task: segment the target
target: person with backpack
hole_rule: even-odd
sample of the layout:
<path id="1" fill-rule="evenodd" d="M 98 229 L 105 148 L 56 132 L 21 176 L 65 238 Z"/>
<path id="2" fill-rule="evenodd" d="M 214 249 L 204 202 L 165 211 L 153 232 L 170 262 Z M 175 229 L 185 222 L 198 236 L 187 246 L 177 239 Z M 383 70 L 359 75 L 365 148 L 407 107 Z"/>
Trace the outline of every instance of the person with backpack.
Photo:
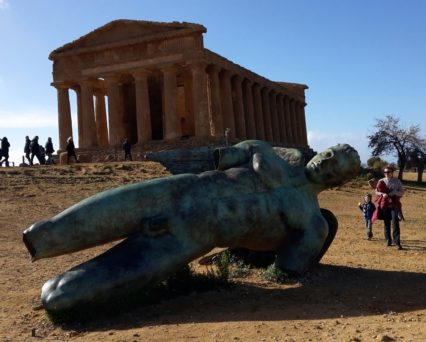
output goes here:
<path id="1" fill-rule="evenodd" d="M 40 137 L 36 136 L 31 140 L 30 147 L 31 153 L 30 164 L 31 165 L 33 165 L 34 157 L 37 157 L 37 161 L 38 160 L 40 165 L 42 164 L 41 160 L 40 151 L 40 146 L 38 142 L 39 138 Z"/>

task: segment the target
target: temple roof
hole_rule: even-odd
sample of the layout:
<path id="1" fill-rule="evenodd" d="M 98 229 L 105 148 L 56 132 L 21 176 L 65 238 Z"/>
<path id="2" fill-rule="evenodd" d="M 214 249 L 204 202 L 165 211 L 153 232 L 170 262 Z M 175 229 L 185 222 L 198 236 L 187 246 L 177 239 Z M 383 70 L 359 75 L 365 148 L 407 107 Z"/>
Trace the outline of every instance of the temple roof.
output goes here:
<path id="1" fill-rule="evenodd" d="M 175 36 L 184 35 L 197 32 L 204 33 L 208 30 L 203 26 L 198 24 L 183 22 L 159 22 L 136 20 L 119 19 L 110 22 L 84 35 L 79 38 L 56 49 L 49 54 L 49 59 L 53 60 L 55 56 L 69 52 L 79 50 L 85 50 L 106 47 L 109 45 L 123 45 L 144 40 L 164 39 L 168 36 Z"/>

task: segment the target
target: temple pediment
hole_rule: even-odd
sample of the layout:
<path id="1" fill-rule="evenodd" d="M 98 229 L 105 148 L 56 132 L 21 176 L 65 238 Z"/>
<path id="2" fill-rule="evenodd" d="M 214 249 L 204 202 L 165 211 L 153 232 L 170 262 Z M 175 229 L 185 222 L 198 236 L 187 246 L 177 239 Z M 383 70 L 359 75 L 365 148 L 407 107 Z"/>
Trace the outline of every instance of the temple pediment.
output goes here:
<path id="1" fill-rule="evenodd" d="M 106 47 L 110 45 L 122 44 L 152 39 L 165 39 L 169 36 L 173 36 L 194 33 L 198 32 L 202 33 L 206 32 L 206 28 L 202 25 L 183 22 L 184 23 L 177 22 L 167 23 L 147 21 L 131 20 L 123 20 L 119 19 L 98 28 L 91 32 L 79 38 L 56 49 L 49 54 L 49 59 L 53 59 L 54 55 L 80 50 L 86 50 L 86 49 Z"/>

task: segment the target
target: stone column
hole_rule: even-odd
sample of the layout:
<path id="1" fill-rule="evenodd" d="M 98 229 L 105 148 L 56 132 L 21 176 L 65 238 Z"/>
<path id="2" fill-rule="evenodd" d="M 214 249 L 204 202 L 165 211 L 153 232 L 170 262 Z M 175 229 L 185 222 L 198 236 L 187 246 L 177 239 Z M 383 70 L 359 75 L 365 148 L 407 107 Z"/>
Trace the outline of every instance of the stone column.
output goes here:
<path id="1" fill-rule="evenodd" d="M 232 100 L 232 90 L 230 74 L 229 70 L 223 70 L 220 74 L 220 81 L 221 93 L 222 107 L 223 121 L 224 129 L 229 128 L 230 130 L 230 137 L 235 137 L 236 132 L 235 129 L 235 122 L 233 105 Z"/>
<path id="2" fill-rule="evenodd" d="M 172 65 L 166 67 L 162 69 L 163 77 L 163 125 L 164 139 L 171 139 L 180 138 L 182 134 L 181 131 L 180 121 L 178 117 L 177 106 L 177 90 L 176 67 Z"/>
<path id="3" fill-rule="evenodd" d="M 305 109 L 306 103 L 301 103 L 300 106 L 300 110 L 301 112 L 300 117 L 301 115 L 302 133 L 302 138 L 303 146 L 307 147 L 308 146 L 307 135 L 307 130 L 305 114 Z"/>
<path id="4" fill-rule="evenodd" d="M 264 121 L 265 137 L 266 141 L 271 142 L 273 142 L 272 123 L 271 118 L 271 114 L 269 97 L 270 89 L 266 88 L 262 88 L 262 99 L 263 117 Z"/>
<path id="5" fill-rule="evenodd" d="M 286 131 L 288 139 L 288 143 L 289 143 L 293 146 L 295 143 L 294 134 L 294 124 L 291 112 L 290 99 L 288 96 L 284 96 L 284 109 L 285 113 Z"/>
<path id="6" fill-rule="evenodd" d="M 265 133 L 263 116 L 262 99 L 261 92 L 261 88 L 259 84 L 255 84 L 253 88 L 254 106 L 254 111 L 256 122 L 256 139 L 263 140 L 265 140 Z"/>
<path id="7" fill-rule="evenodd" d="M 68 137 L 72 136 L 72 124 L 70 104 L 69 97 L 69 92 L 68 87 L 63 86 L 59 85 L 54 85 L 57 90 L 58 106 L 58 116 L 59 138 L 59 150 L 65 150 L 66 145 L 66 141 Z"/>
<path id="8" fill-rule="evenodd" d="M 278 94 L 277 98 L 278 116 L 279 122 L 280 138 L 281 138 L 280 142 L 284 143 L 288 143 L 289 141 L 286 130 L 286 125 L 287 125 L 286 121 L 284 103 L 284 97 L 282 94 Z"/>
<path id="9" fill-rule="evenodd" d="M 141 70 L 133 74 L 135 81 L 136 110 L 137 132 L 137 138 L 138 143 L 142 143 L 148 141 L 152 139 L 151 115 L 150 108 L 149 92 L 148 83 L 148 71 Z"/>
<path id="10" fill-rule="evenodd" d="M 222 111 L 222 107 L 220 89 L 220 85 L 219 74 L 220 68 L 216 65 L 211 65 L 208 70 L 209 78 L 210 82 L 211 104 L 211 116 L 212 136 L 222 136 L 224 132 Z"/>
<path id="11" fill-rule="evenodd" d="M 271 91 L 270 94 L 270 99 L 271 119 L 272 124 L 273 140 L 275 142 L 277 142 L 281 141 L 279 126 L 278 116 L 277 101 L 277 94 L 275 91 Z"/>
<path id="12" fill-rule="evenodd" d="M 125 136 L 125 132 L 123 122 L 123 111 L 119 77 L 110 77 L 106 79 L 107 85 L 108 105 L 109 127 L 109 141 L 110 145 L 115 146 L 121 145 Z"/>
<path id="13" fill-rule="evenodd" d="M 300 144 L 299 136 L 299 132 L 297 116 L 296 109 L 295 100 L 293 99 L 291 99 L 290 104 L 290 110 L 292 121 L 292 125 L 293 139 L 294 143 L 298 148 Z"/>
<path id="14" fill-rule="evenodd" d="M 298 133 L 298 141 L 299 145 L 304 147 L 307 145 L 306 126 L 304 111 L 304 104 L 299 101 L 295 101 L 295 109 L 297 121 Z"/>
<path id="15" fill-rule="evenodd" d="M 207 83 L 206 64 L 202 62 L 198 62 L 191 65 L 192 76 L 193 86 L 193 103 L 195 126 L 195 136 L 210 136 L 211 134 L 209 118 L 208 100 L 207 91 Z"/>
<path id="16" fill-rule="evenodd" d="M 239 75 L 235 75 L 232 79 L 232 83 L 235 94 L 234 104 L 235 124 L 236 134 L 237 138 L 242 139 L 246 139 L 246 127 L 244 113 L 244 108 L 242 88 L 242 84 L 243 78 Z"/>
<path id="17" fill-rule="evenodd" d="M 95 116 L 97 135 L 97 139 L 100 146 L 108 146 L 108 132 L 106 116 L 105 98 L 103 92 L 99 90 L 95 91 Z"/>
<path id="18" fill-rule="evenodd" d="M 256 139 L 256 124 L 254 112 L 253 94 L 252 89 L 253 83 L 247 78 L 243 83 L 243 90 L 244 106 L 245 112 L 246 134 L 247 139 Z"/>
<path id="19" fill-rule="evenodd" d="M 93 84 L 91 80 L 86 80 L 81 82 L 80 86 L 81 86 L 82 115 L 83 119 L 83 144 L 82 144 L 84 148 L 90 147 L 97 146 L 96 124 L 95 122 L 94 109 L 93 94 L 94 96 Z"/>

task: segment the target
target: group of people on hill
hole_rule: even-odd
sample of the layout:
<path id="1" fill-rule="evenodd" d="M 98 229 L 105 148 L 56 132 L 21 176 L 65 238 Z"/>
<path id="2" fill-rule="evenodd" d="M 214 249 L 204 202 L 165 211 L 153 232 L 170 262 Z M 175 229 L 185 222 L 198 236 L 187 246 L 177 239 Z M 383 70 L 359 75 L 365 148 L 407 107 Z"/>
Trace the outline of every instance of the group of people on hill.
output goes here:
<path id="1" fill-rule="evenodd" d="M 372 232 L 373 223 L 377 220 L 383 220 L 384 224 L 384 235 L 387 246 L 391 246 L 394 244 L 399 250 L 403 249 L 400 238 L 400 221 L 405 219 L 402 213 L 402 207 L 400 199 L 403 196 L 404 192 L 401 181 L 398 178 L 394 177 L 395 168 L 391 166 L 386 166 L 384 169 L 384 178 L 380 179 L 375 186 L 375 202 L 377 206 L 372 202 L 372 194 L 368 193 L 365 195 L 363 203 L 358 203 L 358 207 L 363 213 L 365 221 L 365 229 L 368 240 L 371 240 L 373 236 L 373 230 Z"/>
<path id="2" fill-rule="evenodd" d="M 25 157 L 28 161 L 29 165 L 34 165 L 34 158 L 36 157 L 40 165 L 47 165 L 54 164 L 53 154 L 55 150 L 53 146 L 52 138 L 49 136 L 43 148 L 43 146 L 39 144 L 39 138 L 37 135 L 31 140 L 28 135 L 25 138 L 25 142 L 24 151 Z"/>
<path id="3" fill-rule="evenodd" d="M 39 144 L 39 138 L 37 135 L 31 140 L 28 135 L 25 138 L 24 154 L 30 166 L 34 165 L 34 158 L 37 158 L 40 165 L 46 165 L 55 164 L 53 154 L 55 151 L 51 137 L 48 138 L 44 146 Z M 0 157 L 0 168 L 4 162 L 7 168 L 9 165 L 9 152 L 10 144 L 6 136 L 1 140 Z M 73 138 L 69 137 L 67 140 L 65 149 L 67 153 L 67 165 L 73 157 L 76 163 L 77 159 Z M 127 138 L 126 138 L 123 143 L 122 147 L 124 152 L 124 160 L 132 161 L 131 144 Z"/>

